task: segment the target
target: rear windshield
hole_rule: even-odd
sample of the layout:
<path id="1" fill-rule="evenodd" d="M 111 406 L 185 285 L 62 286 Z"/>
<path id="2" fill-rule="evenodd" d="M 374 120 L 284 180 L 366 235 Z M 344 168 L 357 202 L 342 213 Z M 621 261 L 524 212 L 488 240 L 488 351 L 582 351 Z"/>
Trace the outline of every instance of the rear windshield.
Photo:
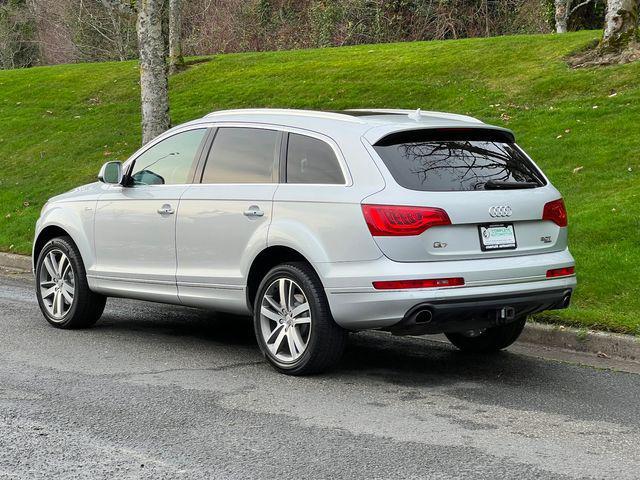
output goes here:
<path id="1" fill-rule="evenodd" d="M 374 147 L 396 181 L 405 188 L 422 191 L 463 191 L 493 189 L 499 184 L 511 188 L 534 188 L 545 184 L 543 176 L 514 143 L 514 139 L 508 132 L 485 130 L 461 129 L 463 130 L 418 130 L 393 134 L 382 139 Z"/>

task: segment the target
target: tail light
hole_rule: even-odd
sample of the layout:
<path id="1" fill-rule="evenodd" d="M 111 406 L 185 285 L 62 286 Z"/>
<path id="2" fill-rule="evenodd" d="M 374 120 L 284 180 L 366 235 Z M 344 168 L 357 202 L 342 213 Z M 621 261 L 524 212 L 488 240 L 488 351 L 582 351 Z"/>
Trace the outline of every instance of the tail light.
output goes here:
<path id="1" fill-rule="evenodd" d="M 451 224 L 448 214 L 443 209 L 428 207 L 402 206 L 380 205 L 362 205 L 362 209 L 364 217 L 370 231 L 373 236 L 410 236 L 419 235 L 431 227 Z"/>
<path id="2" fill-rule="evenodd" d="M 572 266 L 570 267 L 566 267 L 555 269 L 548 270 L 546 273 L 546 277 L 549 278 L 554 278 L 574 275 L 575 273 L 575 268 L 576 267 Z"/>
<path id="3" fill-rule="evenodd" d="M 554 201 L 545 204 L 543 212 L 543 220 L 547 220 L 551 221 L 555 223 L 561 227 L 567 227 L 568 222 L 567 212 L 562 198 Z"/>
<path id="4" fill-rule="evenodd" d="M 373 282 L 374 289 L 385 290 L 410 289 L 421 288 L 437 288 L 446 287 L 463 286 L 465 283 L 463 278 L 458 277 L 458 278 L 423 279 L 419 280 L 407 280 L 381 281 Z"/>

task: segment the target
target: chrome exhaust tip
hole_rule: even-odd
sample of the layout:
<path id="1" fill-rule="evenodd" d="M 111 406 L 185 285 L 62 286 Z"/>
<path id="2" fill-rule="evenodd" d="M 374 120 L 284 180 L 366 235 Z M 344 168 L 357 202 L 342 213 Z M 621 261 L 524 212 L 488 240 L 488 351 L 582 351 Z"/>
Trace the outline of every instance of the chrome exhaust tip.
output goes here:
<path id="1" fill-rule="evenodd" d="M 418 324 L 422 324 L 422 325 L 430 323 L 432 321 L 433 317 L 431 310 L 427 309 L 423 309 L 425 310 L 421 310 L 415 314 L 415 323 Z"/>

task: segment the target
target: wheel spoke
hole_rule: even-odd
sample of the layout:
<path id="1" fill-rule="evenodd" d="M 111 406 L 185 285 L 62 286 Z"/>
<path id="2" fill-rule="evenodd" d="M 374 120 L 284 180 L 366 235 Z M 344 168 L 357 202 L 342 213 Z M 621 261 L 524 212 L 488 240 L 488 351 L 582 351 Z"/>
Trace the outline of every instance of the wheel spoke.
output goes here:
<path id="1" fill-rule="evenodd" d="M 296 327 L 292 326 L 288 333 L 289 338 L 291 339 L 297 351 L 297 355 L 300 355 L 304 351 L 306 344 L 302 339 Z"/>
<path id="2" fill-rule="evenodd" d="M 64 267 L 64 271 L 60 276 L 60 278 L 64 280 L 70 272 L 72 274 L 71 264 L 69 263 L 68 262 L 65 268 Z"/>
<path id="3" fill-rule="evenodd" d="M 272 351 L 274 355 L 278 352 L 283 341 L 286 336 L 286 331 L 284 327 L 282 327 L 279 332 L 274 342 L 270 345 L 271 351 Z"/>
<path id="4" fill-rule="evenodd" d="M 51 278 L 55 278 L 56 276 L 56 270 L 54 267 L 51 262 L 51 254 L 49 254 L 44 260 L 44 265 Z"/>
<path id="5" fill-rule="evenodd" d="M 47 298 L 56 292 L 56 288 L 57 287 L 53 286 L 41 292 L 41 296 L 43 299 Z"/>
<path id="6" fill-rule="evenodd" d="M 289 329 L 286 334 L 287 338 L 288 345 L 291 357 L 293 359 L 297 358 L 300 354 L 295 344 L 292 333 L 292 329 Z"/>
<path id="7" fill-rule="evenodd" d="M 269 344 L 273 343 L 282 331 L 283 331 L 284 327 L 283 325 L 278 325 L 271 333 L 267 340 L 267 344 Z"/>
<path id="8" fill-rule="evenodd" d="M 294 319 L 294 325 L 310 324 L 311 322 L 311 318 L 309 317 L 299 317 Z"/>
<path id="9" fill-rule="evenodd" d="M 276 322 L 279 322 L 282 318 L 280 314 L 272 311 L 265 306 L 263 305 L 261 309 L 261 314 L 266 317 Z"/>
<path id="10" fill-rule="evenodd" d="M 58 315 L 58 303 L 59 291 L 56 290 L 53 297 L 52 302 L 52 311 L 53 315 Z"/>
<path id="11" fill-rule="evenodd" d="M 291 312 L 291 314 L 294 318 L 303 313 L 309 310 L 309 304 L 305 302 L 306 303 L 301 304 L 294 308 Z"/>
<path id="12" fill-rule="evenodd" d="M 58 276 L 59 278 L 63 278 L 63 274 L 66 270 L 67 261 L 68 261 L 67 257 L 63 254 L 62 256 L 61 254 L 60 260 L 58 264 L 57 269 Z"/>
<path id="13" fill-rule="evenodd" d="M 63 315 L 64 311 L 64 298 L 60 290 L 57 293 L 57 307 L 58 315 Z"/>
<path id="14" fill-rule="evenodd" d="M 282 277 L 279 281 L 279 291 L 280 303 L 282 308 L 287 308 L 287 303 L 286 284 L 287 280 L 283 278 Z"/>
<path id="15" fill-rule="evenodd" d="M 55 252 L 51 251 L 48 256 L 51 266 L 53 270 L 53 277 L 58 277 L 58 262 L 55 257 Z"/>
<path id="16" fill-rule="evenodd" d="M 67 286 L 65 284 L 62 289 L 59 291 L 63 294 L 62 295 L 70 306 L 73 301 L 73 299 L 72 292 L 73 294 L 73 289 L 71 290 L 71 294 L 68 290 Z"/>
<path id="17" fill-rule="evenodd" d="M 286 305 L 287 310 L 290 310 L 292 306 L 292 294 L 294 289 L 294 285 L 292 281 L 289 281 L 288 284 L 287 298 Z"/>
<path id="18" fill-rule="evenodd" d="M 274 300 L 272 296 L 269 295 L 265 295 L 264 298 L 274 310 L 278 312 L 281 310 L 281 306 Z"/>

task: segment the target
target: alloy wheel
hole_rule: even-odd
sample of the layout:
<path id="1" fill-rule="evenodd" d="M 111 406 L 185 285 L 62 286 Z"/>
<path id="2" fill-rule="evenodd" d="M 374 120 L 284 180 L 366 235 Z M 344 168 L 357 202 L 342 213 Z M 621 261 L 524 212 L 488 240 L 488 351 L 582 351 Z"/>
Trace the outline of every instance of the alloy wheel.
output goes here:
<path id="1" fill-rule="evenodd" d="M 311 311 L 307 297 L 301 287 L 291 279 L 283 277 L 273 281 L 265 291 L 261 300 L 260 321 L 261 333 L 265 343 L 271 355 L 281 362 L 288 363 L 295 362 L 306 351 L 310 338 L 312 324 Z"/>
<path id="2" fill-rule="evenodd" d="M 43 303 L 49 315 L 55 321 L 61 321 L 69 311 L 73 305 L 75 292 L 75 278 L 73 268 L 69 259 L 65 253 L 58 249 L 54 249 L 47 253 L 40 268 L 39 281 L 40 295 Z"/>

